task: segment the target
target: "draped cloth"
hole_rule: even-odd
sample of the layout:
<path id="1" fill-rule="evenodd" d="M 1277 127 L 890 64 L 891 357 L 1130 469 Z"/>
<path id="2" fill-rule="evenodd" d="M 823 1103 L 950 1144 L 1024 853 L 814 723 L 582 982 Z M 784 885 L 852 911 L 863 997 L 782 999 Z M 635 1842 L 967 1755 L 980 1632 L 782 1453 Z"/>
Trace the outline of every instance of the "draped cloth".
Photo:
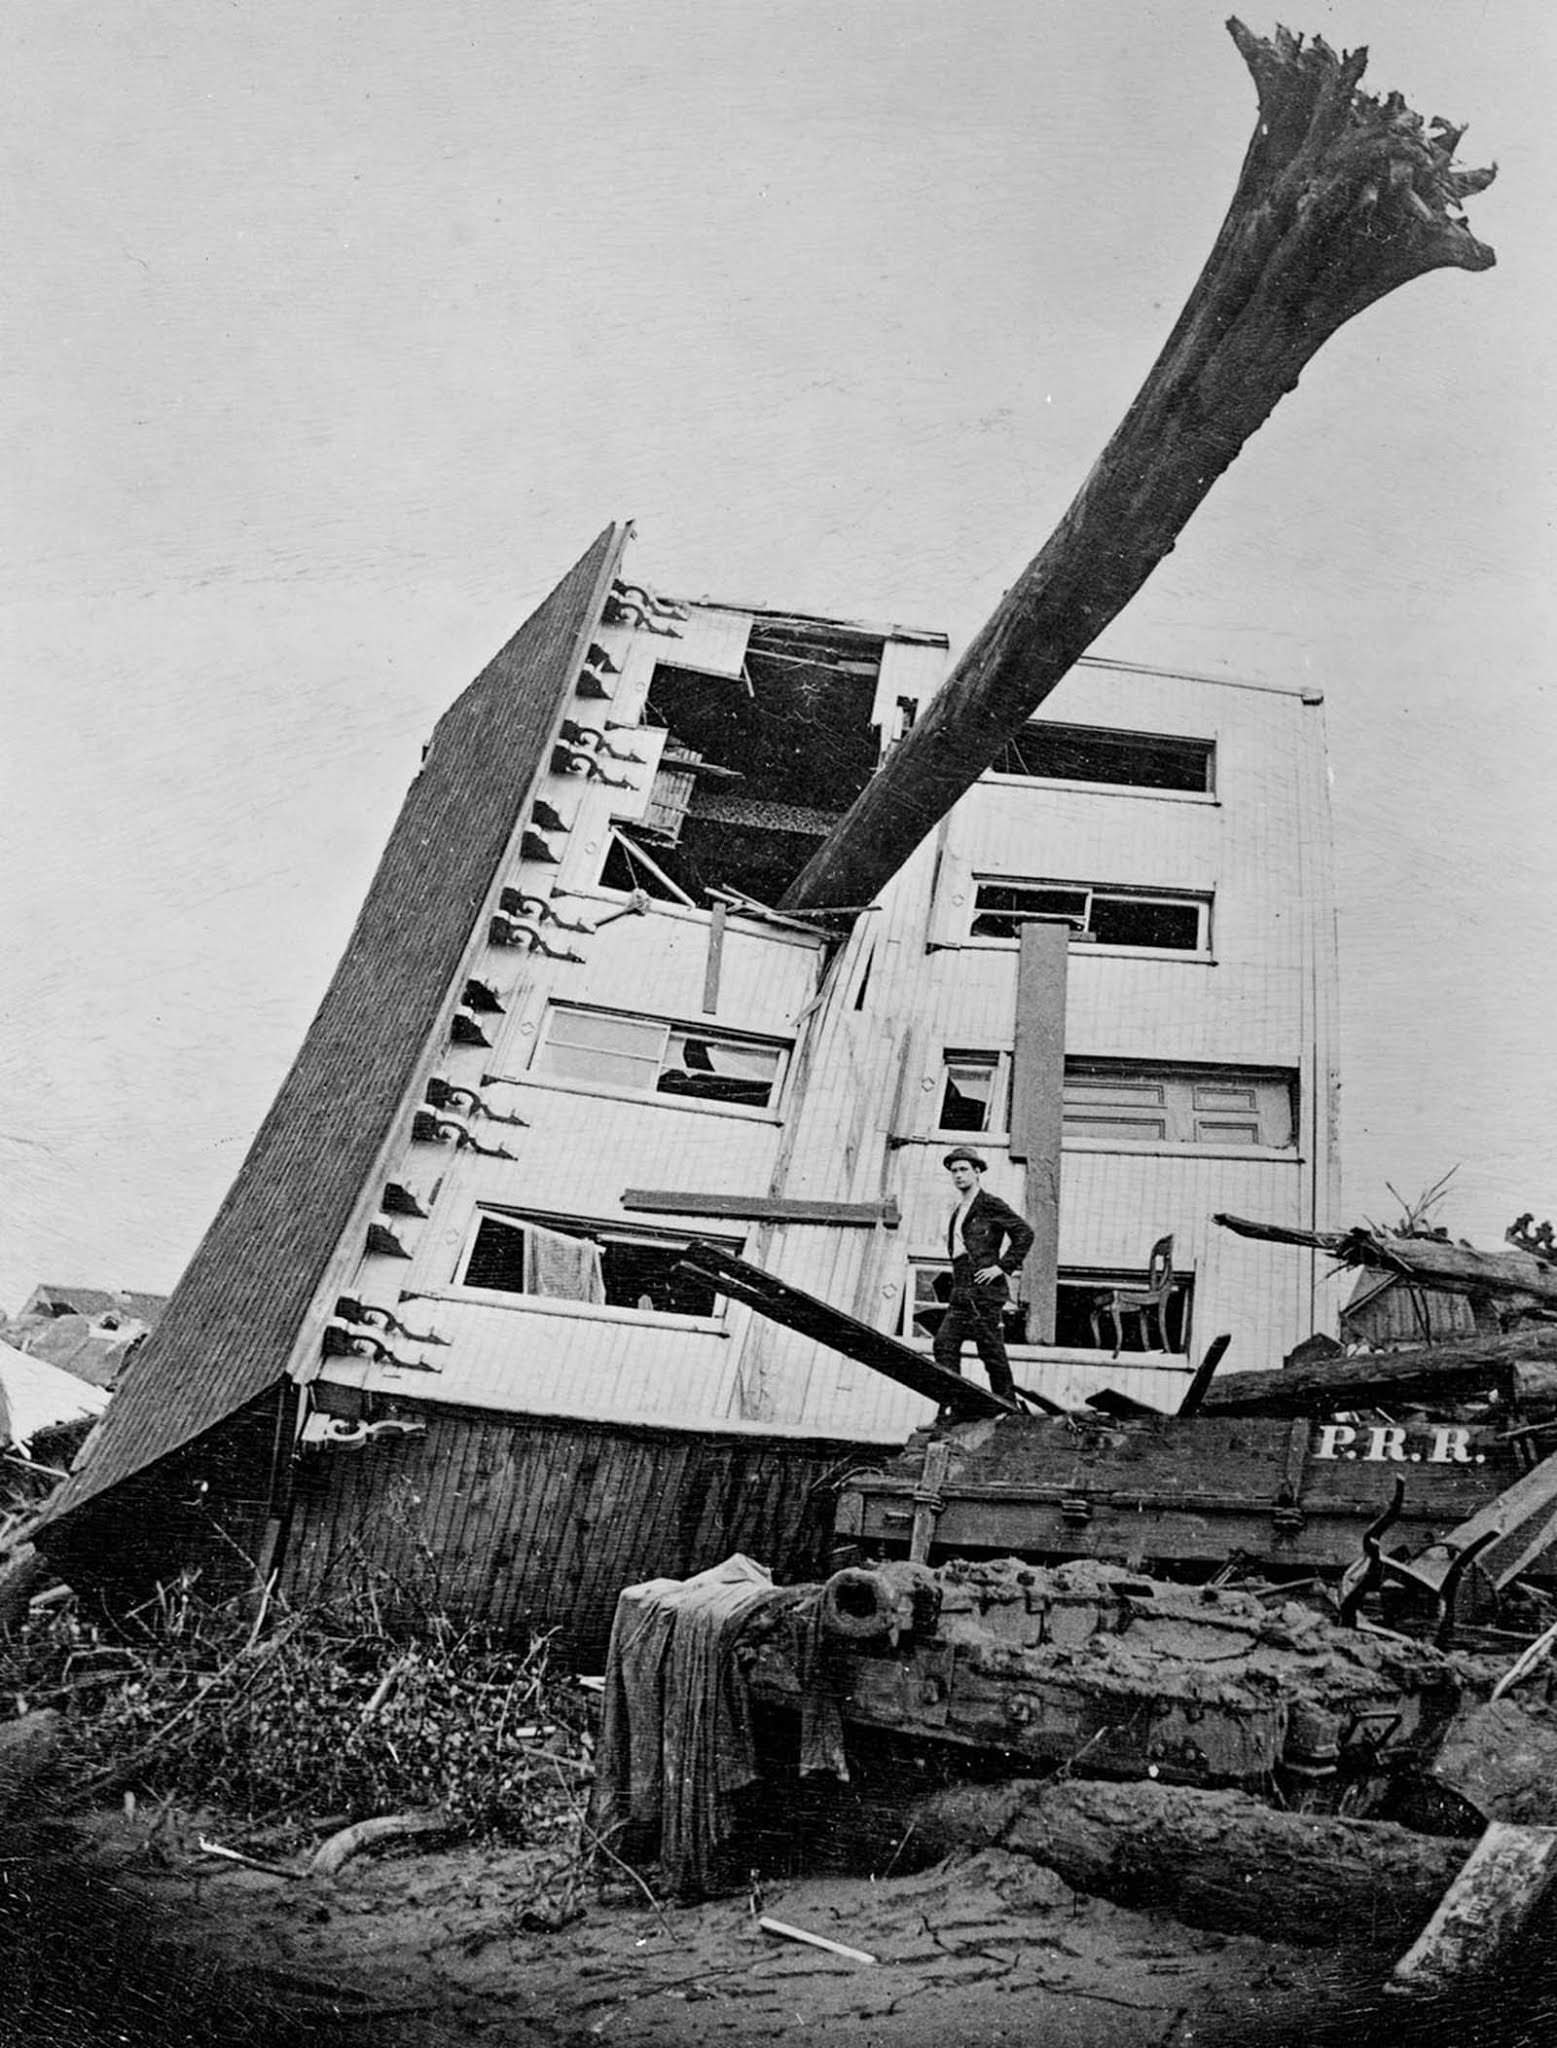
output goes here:
<path id="1" fill-rule="evenodd" d="M 821 1589 L 776 1589 L 766 1568 L 739 1554 L 686 1581 L 659 1578 L 627 1589 L 620 1595 L 608 1653 L 603 1715 L 589 1819 L 591 1830 L 619 1856 L 658 1857 L 667 1889 L 678 1894 L 705 1893 L 714 1886 L 716 1856 L 736 1830 L 735 1794 L 758 1778 L 747 1686 L 733 1652 L 746 1624 L 765 1606 L 780 1609 L 785 1626 L 806 1626 L 799 1612 L 804 1597 Z M 847 1775 L 835 1705 L 830 1716 L 803 1715 L 801 1768 Z"/>
<path id="2" fill-rule="evenodd" d="M 526 1222 L 526 1292 L 546 1297 L 596 1303 L 605 1301 L 600 1245 L 592 1239 L 553 1231 Z"/>

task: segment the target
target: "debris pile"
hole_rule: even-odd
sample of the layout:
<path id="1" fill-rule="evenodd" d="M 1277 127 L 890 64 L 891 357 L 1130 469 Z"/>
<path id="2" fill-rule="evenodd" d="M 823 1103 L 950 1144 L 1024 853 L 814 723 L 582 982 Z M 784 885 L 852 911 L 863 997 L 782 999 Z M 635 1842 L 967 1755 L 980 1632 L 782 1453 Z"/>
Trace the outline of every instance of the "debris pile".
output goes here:
<path id="1" fill-rule="evenodd" d="M 345 1589 L 334 1603 L 298 1610 L 205 1602 L 194 1585 L 179 1582 L 112 1626 L 90 1619 L 70 1597 L 35 1600 L 24 1624 L 0 1638 L 0 1719 L 19 1720 L 50 1712 L 61 1716 L 51 1771 L 57 1804 L 73 1810 L 126 1789 L 221 1806 L 225 1814 L 302 1839 L 330 1819 L 339 1826 L 381 1816 L 436 1815 L 448 1830 L 530 1840 L 576 1829 L 578 1785 L 591 1774 L 582 1711 L 550 1671 L 544 1638 L 517 1652 L 495 1646 L 477 1630 L 433 1613 L 412 1640 L 386 1631 L 371 1586 Z"/>

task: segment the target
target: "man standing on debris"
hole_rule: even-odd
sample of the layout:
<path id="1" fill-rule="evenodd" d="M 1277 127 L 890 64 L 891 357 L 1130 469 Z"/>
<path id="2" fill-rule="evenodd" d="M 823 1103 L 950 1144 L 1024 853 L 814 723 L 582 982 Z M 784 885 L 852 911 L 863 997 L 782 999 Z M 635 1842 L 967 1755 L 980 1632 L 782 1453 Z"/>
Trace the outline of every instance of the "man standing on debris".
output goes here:
<path id="1" fill-rule="evenodd" d="M 1010 1206 L 982 1189 L 980 1178 L 987 1162 L 969 1147 L 959 1146 L 948 1152 L 943 1161 L 958 1196 L 947 1226 L 947 1248 L 953 1264 L 949 1307 L 933 1338 L 933 1357 L 940 1367 L 960 1374 L 962 1343 L 971 1336 L 993 1392 L 1014 1402 L 1015 1390 L 1002 1331 L 1002 1314 L 1009 1296 L 1009 1280 L 1020 1268 L 1034 1240 L 1034 1231 Z"/>

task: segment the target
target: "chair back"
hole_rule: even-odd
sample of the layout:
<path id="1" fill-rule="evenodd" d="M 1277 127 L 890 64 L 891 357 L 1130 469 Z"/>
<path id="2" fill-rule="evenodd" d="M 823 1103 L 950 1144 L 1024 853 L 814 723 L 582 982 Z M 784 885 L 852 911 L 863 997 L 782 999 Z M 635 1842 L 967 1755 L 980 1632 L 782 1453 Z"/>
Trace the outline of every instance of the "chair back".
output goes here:
<path id="1" fill-rule="evenodd" d="M 1150 1251 L 1146 1291 L 1164 1302 L 1171 1290 L 1174 1277 L 1172 1261 L 1174 1237 L 1170 1234 L 1159 1239 Z"/>

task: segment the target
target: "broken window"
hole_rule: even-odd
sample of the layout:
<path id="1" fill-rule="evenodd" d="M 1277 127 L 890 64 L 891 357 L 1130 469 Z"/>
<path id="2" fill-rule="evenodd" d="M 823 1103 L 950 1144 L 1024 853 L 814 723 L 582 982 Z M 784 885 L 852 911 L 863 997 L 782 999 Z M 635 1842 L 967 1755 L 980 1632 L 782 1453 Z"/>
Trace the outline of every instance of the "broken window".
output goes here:
<path id="1" fill-rule="evenodd" d="M 690 904 L 692 900 L 636 842 L 629 833 L 616 828 L 611 832 L 599 876 L 599 885 L 602 889 L 627 895 L 642 894 L 656 900 Z"/>
<path id="2" fill-rule="evenodd" d="M 1000 775 L 1204 794 L 1213 790 L 1214 743 L 1210 740 L 1073 726 L 1032 720 L 1003 747 L 990 772 Z"/>
<path id="3" fill-rule="evenodd" d="M 518 1213 L 482 1211 L 456 1270 L 456 1284 L 489 1292 L 553 1301 L 572 1301 L 624 1308 L 650 1314 L 713 1318 L 720 1313 L 720 1299 L 709 1285 L 674 1270 L 690 1240 L 685 1236 L 547 1216 L 544 1221 Z"/>
<path id="4" fill-rule="evenodd" d="M 1100 945 L 1205 954 L 1209 951 L 1211 897 L 1072 883 L 988 879 L 976 882 L 970 936 L 976 939 L 1016 940 L 1024 918 L 1065 918 Z"/>
<path id="5" fill-rule="evenodd" d="M 1112 1353 L 1116 1342 L 1113 1318 L 1100 1311 L 1116 1289 L 1143 1291 L 1148 1280 L 1145 1269 L 1071 1269 L 1060 1269 L 1056 1287 L 1055 1346 Z M 1175 1273 L 1164 1310 L 1163 1333 L 1166 1352 L 1181 1355 L 1189 1349 L 1194 1275 Z M 1157 1347 L 1148 1340 L 1147 1324 L 1137 1315 L 1124 1314 L 1119 1330 L 1120 1356 L 1149 1350 L 1157 1356 Z"/>
<path id="6" fill-rule="evenodd" d="M 909 1269 L 910 1284 L 905 1305 L 908 1337 L 913 1340 L 932 1341 L 946 1313 L 950 1298 L 952 1274 L 948 1264 L 927 1262 L 912 1262 Z M 1025 1303 L 1014 1296 L 1001 1314 L 1002 1329 L 1007 1343 L 1026 1343 L 1027 1312 Z"/>
<path id="7" fill-rule="evenodd" d="M 948 1051 L 945 1055 L 938 1128 L 943 1132 L 982 1133 L 1007 1129 L 1009 1119 L 1010 1061 L 1008 1054 Z"/>
<path id="8" fill-rule="evenodd" d="M 1146 1270 L 1118 1269 L 1062 1269 L 1057 1279 L 1055 1345 L 1059 1348 L 1113 1352 L 1116 1335 L 1110 1317 L 1096 1313 L 1116 1288 L 1145 1289 Z M 951 1268 L 942 1261 L 918 1260 L 910 1262 L 900 1333 L 910 1341 L 930 1343 L 947 1311 L 951 1288 Z M 1164 1334 L 1168 1351 L 1181 1354 L 1188 1348 L 1194 1276 L 1176 1273 L 1167 1299 Z M 1029 1345 L 1029 1306 L 1016 1291 L 1022 1286 L 1020 1273 L 1013 1282 L 1013 1295 L 1001 1315 L 1003 1336 L 1010 1345 Z M 1126 1315 L 1121 1332 L 1121 1355 L 1145 1348 L 1145 1333 L 1137 1318 Z"/>
<path id="9" fill-rule="evenodd" d="M 724 677 L 662 663 L 655 670 L 648 697 L 648 720 L 667 729 L 668 739 L 643 829 L 654 839 L 655 859 L 692 900 L 701 902 L 711 888 L 729 889 L 774 905 L 866 784 L 880 762 L 881 740 L 872 716 L 884 642 L 880 635 L 844 624 L 795 616 L 758 614 L 752 622 L 742 676 Z"/>
<path id="10" fill-rule="evenodd" d="M 1297 1075 L 1290 1070 L 1071 1058 L 1065 1061 L 1062 1114 L 1065 1137 L 1092 1141 L 1290 1149 L 1296 1142 Z M 1011 1057 L 1005 1052 L 948 1049 L 944 1055 L 937 1129 L 943 1134 L 1004 1134 L 1009 1126 Z"/>
<path id="11" fill-rule="evenodd" d="M 562 1081 L 609 1088 L 637 1094 L 659 1094 L 749 1108 L 770 1108 L 776 1098 L 786 1051 L 781 1044 L 647 1018 L 556 1004 L 551 1006 L 530 1066 L 534 1073 Z"/>

